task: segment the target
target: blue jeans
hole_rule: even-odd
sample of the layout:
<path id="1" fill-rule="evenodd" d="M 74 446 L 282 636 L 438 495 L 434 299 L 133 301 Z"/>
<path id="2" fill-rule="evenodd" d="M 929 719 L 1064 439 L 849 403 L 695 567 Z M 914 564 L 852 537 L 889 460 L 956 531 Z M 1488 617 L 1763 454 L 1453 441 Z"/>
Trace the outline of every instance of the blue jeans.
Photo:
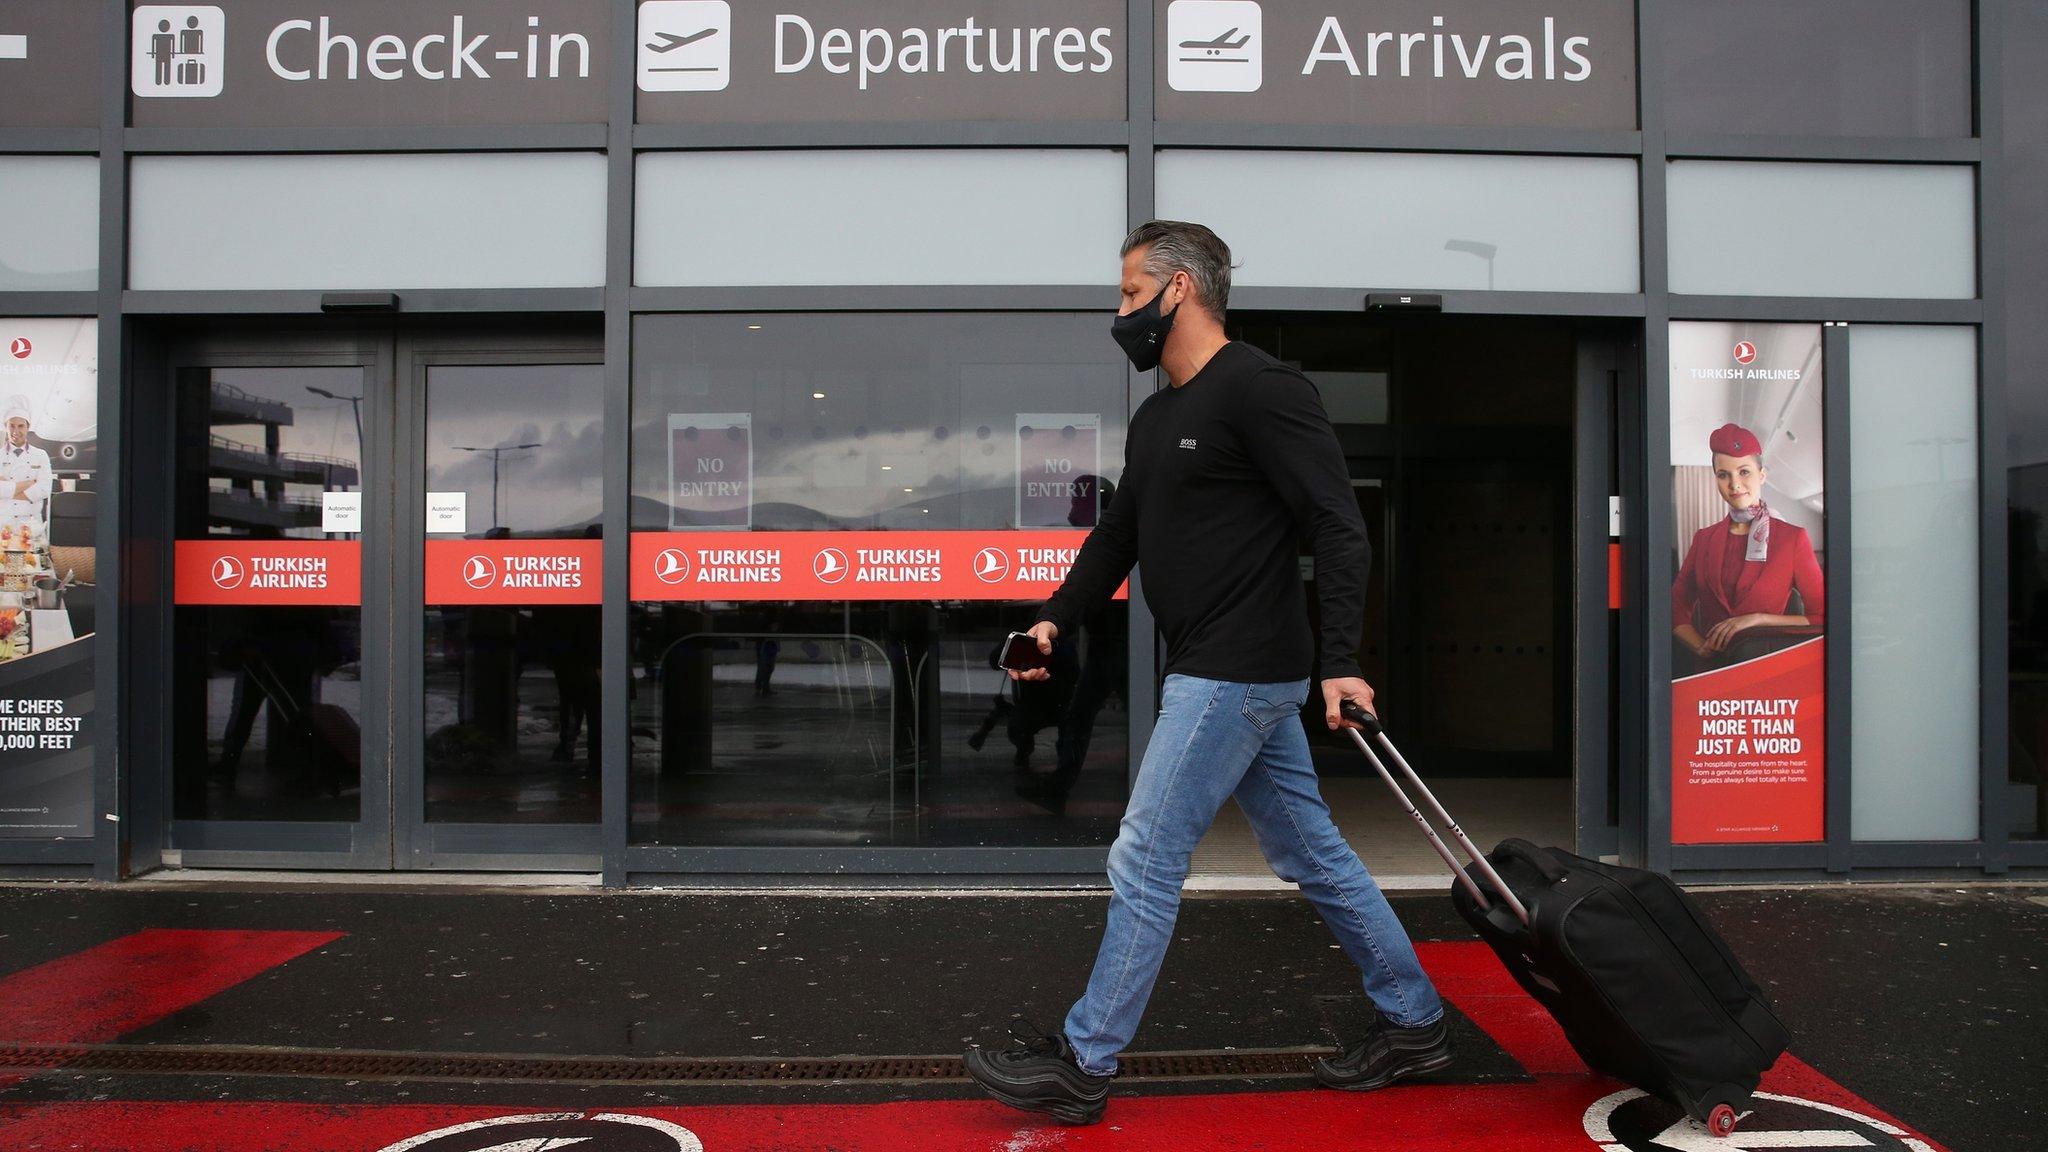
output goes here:
<path id="1" fill-rule="evenodd" d="M 1113 892 L 1104 935 L 1086 991 L 1065 1019 L 1064 1031 L 1084 1072 L 1109 1075 L 1137 1029 L 1170 941 L 1192 852 L 1225 800 L 1235 796 L 1275 874 L 1300 886 L 1363 975 L 1364 990 L 1378 1009 L 1396 1025 L 1421 1026 L 1438 1020 L 1444 1009 L 1405 932 L 1383 894 L 1337 829 L 1320 791 L 1298 710 L 1308 695 L 1310 683 L 1244 684 L 1177 675 L 1165 678 L 1162 707 L 1107 866 Z"/>

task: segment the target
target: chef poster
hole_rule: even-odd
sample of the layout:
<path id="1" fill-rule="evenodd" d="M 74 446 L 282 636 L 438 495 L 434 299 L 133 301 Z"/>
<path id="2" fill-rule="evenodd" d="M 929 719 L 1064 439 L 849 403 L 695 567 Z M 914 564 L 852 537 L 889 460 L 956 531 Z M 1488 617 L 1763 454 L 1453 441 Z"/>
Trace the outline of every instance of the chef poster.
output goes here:
<path id="1" fill-rule="evenodd" d="M 96 418 L 97 394 L 96 321 L 68 319 L 0 319 L 0 838 L 54 839 L 90 835 L 94 667 Z"/>
<path id="2" fill-rule="evenodd" d="M 1671 588 L 1673 843 L 1801 842 L 1824 839 L 1825 613 L 1821 325 L 1674 321 L 1671 326 L 1671 449 L 1677 575 Z"/>

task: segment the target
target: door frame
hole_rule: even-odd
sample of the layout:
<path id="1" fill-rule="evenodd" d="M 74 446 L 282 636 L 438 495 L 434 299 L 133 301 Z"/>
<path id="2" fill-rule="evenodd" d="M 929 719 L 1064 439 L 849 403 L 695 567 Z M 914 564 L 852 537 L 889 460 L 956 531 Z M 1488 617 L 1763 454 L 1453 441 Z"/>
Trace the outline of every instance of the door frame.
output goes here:
<path id="1" fill-rule="evenodd" d="M 132 743 L 137 771 L 156 773 L 164 788 L 164 844 L 187 867 L 317 868 L 376 871 L 392 869 L 391 630 L 375 623 L 391 620 L 390 555 L 392 514 L 390 485 L 375 480 L 390 475 L 392 463 L 393 338 L 388 322 L 318 328 L 238 324 L 175 334 L 165 341 L 163 387 L 136 402 L 159 405 L 158 434 L 149 441 L 137 436 L 129 491 L 136 493 L 135 522 L 157 524 L 163 541 L 153 573 L 158 603 L 173 606 L 177 429 L 174 415 L 180 371 L 221 368 L 361 367 L 364 385 L 361 485 L 364 494 L 363 577 L 360 610 L 362 693 L 358 722 L 362 733 L 358 819 L 353 822 L 303 821 L 183 820 L 176 817 L 173 731 L 174 618 L 152 635 L 134 637 L 134 682 L 154 686 L 154 691 L 136 693 Z"/>
<path id="2" fill-rule="evenodd" d="M 181 820 L 176 817 L 172 758 L 174 622 L 136 636 L 132 651 L 135 693 L 131 769 L 162 783 L 164 843 L 182 866 L 380 871 L 444 869 L 597 872 L 601 866 L 602 824 L 431 824 L 425 820 L 421 696 L 424 653 L 424 429 L 426 368 L 439 364 L 603 364 L 602 329 L 575 330 L 577 318 L 536 334 L 533 320 L 385 319 L 308 327 L 303 321 L 274 325 L 240 319 L 209 326 L 166 321 L 160 386 L 143 396 L 150 373 L 137 371 L 136 427 L 154 418 L 159 433 L 136 443 L 131 480 L 136 524 L 154 527 L 153 565 L 137 564 L 138 588 L 153 588 L 158 604 L 173 605 L 176 450 L 175 401 L 180 369 L 336 367 L 364 370 L 362 654 L 364 692 L 358 719 L 363 733 L 359 815 L 354 822 L 304 821 Z"/>
<path id="3" fill-rule="evenodd" d="M 586 823 L 483 824 L 429 822 L 425 817 L 424 725 L 424 531 L 427 374 L 432 367 L 462 365 L 604 364 L 605 354 L 601 325 L 582 335 L 567 330 L 535 333 L 531 323 L 501 331 L 488 324 L 441 324 L 401 327 L 395 341 L 397 436 L 397 466 L 393 474 L 392 667 L 396 705 L 391 713 L 394 756 L 391 820 L 394 867 L 399 870 L 526 871 L 598 872 L 602 867 L 603 821 Z M 606 491 L 605 502 L 622 496 Z"/>

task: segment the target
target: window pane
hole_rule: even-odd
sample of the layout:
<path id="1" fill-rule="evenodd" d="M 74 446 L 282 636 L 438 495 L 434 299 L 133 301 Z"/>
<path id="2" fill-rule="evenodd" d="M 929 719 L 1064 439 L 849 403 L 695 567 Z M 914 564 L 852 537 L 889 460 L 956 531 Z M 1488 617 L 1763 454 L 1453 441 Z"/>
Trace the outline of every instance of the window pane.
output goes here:
<path id="1" fill-rule="evenodd" d="M 350 821 L 360 818 L 363 626 L 359 605 L 181 604 L 174 611 L 173 715 L 175 815 L 180 820 Z M 361 490 L 362 433 L 357 407 L 367 392 L 364 369 L 336 367 L 196 369 L 179 375 L 175 517 L 179 539 L 232 538 L 299 541 L 354 540 L 357 534 L 323 531 L 323 496 Z"/>
<path id="2" fill-rule="evenodd" d="M 969 284 L 1103 284 L 1106 302 L 1113 300 L 1117 248 L 1125 230 L 1124 155 L 1106 150 L 866 151 L 648 153 L 638 158 L 635 281 L 643 285 Z"/>
<path id="3" fill-rule="evenodd" d="M 1669 165 L 1669 241 L 1671 290 L 1677 293 L 1715 295 L 1966 298 L 1976 295 L 1974 177 L 1971 169 L 1963 166 L 1676 161 Z"/>
<path id="4" fill-rule="evenodd" d="M 595 564 L 575 574 L 576 597 L 531 593 L 528 603 L 475 602 L 466 593 L 480 585 L 466 580 L 450 590 L 461 603 L 440 602 L 430 584 L 424 618 L 422 703 L 426 815 L 428 821 L 576 823 L 598 822 L 601 627 Z M 433 494 L 463 493 L 467 529 L 459 535 L 429 535 L 428 546 L 460 542 L 452 556 L 464 557 L 473 547 L 511 567 L 509 558 L 489 551 L 491 541 L 577 540 L 596 552 L 602 504 L 603 442 L 603 365 L 437 365 L 427 369 L 425 490 Z M 496 562 L 475 574 L 485 588 L 500 575 Z M 523 552 L 527 559 L 568 556 L 542 548 Z"/>
<path id="5" fill-rule="evenodd" d="M 0 217 L 0 291 L 88 291 L 97 289 L 99 192 L 99 160 L 95 157 L 49 156 L 0 156 Z"/>
<path id="6" fill-rule="evenodd" d="M 2012 4 L 2004 8 L 2006 276 L 2006 380 L 2009 529 L 2010 696 L 2009 811 L 2013 835 L 2048 836 L 2048 329 L 2040 320 L 2048 314 L 2048 198 L 2040 193 L 2048 184 L 2048 74 L 2038 64 L 2048 57 L 2048 6 Z"/>
<path id="7" fill-rule="evenodd" d="M 1971 135 L 1972 27 L 1968 0 L 1715 0 L 1662 5 L 1662 56 L 1667 127 L 1682 132 L 1842 135 L 1967 136 Z"/>
<path id="8" fill-rule="evenodd" d="M 1979 561 L 1976 429 L 1976 330 L 1968 328 L 1863 325 L 1853 329 L 1851 344 L 1851 547 L 1853 640 L 1852 829 L 1857 840 L 1973 840 L 1979 834 Z"/>
<path id="9" fill-rule="evenodd" d="M 1014 686 L 990 662 L 1000 640 L 1035 621 L 1038 599 L 639 601 L 632 606 L 632 835 L 637 842 L 696 845 L 1101 844 L 1112 839 L 1124 804 L 1127 763 L 1127 612 L 1119 600 L 1062 646 L 1055 683 Z M 635 533 L 677 531 L 734 546 L 750 533 L 824 532 L 845 549 L 888 549 L 923 531 L 976 530 L 1001 538 L 1020 523 L 1086 529 L 1121 475 L 1129 370 L 1107 334 L 1104 315 L 806 315 L 641 317 L 635 325 L 631 516 Z M 1073 500 L 1038 509 L 1019 490 L 1020 449 L 1044 412 L 1099 430 L 1076 470 L 1110 478 Z M 737 503 L 670 500 L 675 439 L 720 429 L 697 455 L 730 462 L 724 473 L 749 477 Z"/>
<path id="10" fill-rule="evenodd" d="M 131 161 L 130 282 L 135 289 L 403 289 L 598 286 L 604 279 L 605 165 L 601 154 L 536 155 L 260 156 L 147 156 Z"/>
<path id="11" fill-rule="evenodd" d="M 1629 159 L 1337 153 L 1168 150 L 1158 156 L 1159 216 L 1205 222 L 1229 244 L 1242 265 L 1233 279 L 1241 285 L 1530 291 L 1635 292 L 1639 286 L 1637 163 Z"/>

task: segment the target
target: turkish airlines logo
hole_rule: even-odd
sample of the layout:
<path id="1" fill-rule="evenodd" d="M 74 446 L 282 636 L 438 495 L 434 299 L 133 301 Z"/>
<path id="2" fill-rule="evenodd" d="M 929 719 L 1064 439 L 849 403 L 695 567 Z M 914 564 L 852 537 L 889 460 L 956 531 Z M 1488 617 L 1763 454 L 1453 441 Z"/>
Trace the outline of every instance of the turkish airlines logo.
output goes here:
<path id="1" fill-rule="evenodd" d="M 1757 350 L 1754 344 L 1748 341 L 1740 341 L 1733 348 L 1733 358 L 1738 364 L 1747 365 L 1753 362 L 1757 355 Z"/>
<path id="2" fill-rule="evenodd" d="M 224 556 L 215 560 L 210 573 L 213 583 L 222 590 L 232 590 L 240 586 L 245 576 L 245 572 L 240 562 L 232 557 Z"/>
<path id="3" fill-rule="evenodd" d="M 666 548 L 657 553 L 654 559 L 654 574 L 657 580 L 670 585 L 680 584 L 688 578 L 690 567 L 688 556 L 680 549 Z"/>
<path id="4" fill-rule="evenodd" d="M 476 555 L 468 558 L 463 565 L 462 576 L 465 582 L 470 588 L 480 590 L 491 587 L 497 581 L 497 570 L 495 565 L 488 557 Z"/>
<path id="5" fill-rule="evenodd" d="M 27 338 L 18 337 L 9 342 L 9 352 L 15 359 L 26 359 L 31 355 L 33 348 L 32 344 Z"/>
<path id="6" fill-rule="evenodd" d="M 846 555 L 836 548 L 824 548 L 815 555 L 813 566 L 814 576 L 823 583 L 836 584 L 844 580 L 850 568 Z"/>
<path id="7" fill-rule="evenodd" d="M 1008 575 L 1010 566 L 1007 553 L 1002 549 L 990 547 L 980 549 L 976 555 L 974 563 L 974 574 L 985 583 L 996 583 L 1001 581 Z"/>

